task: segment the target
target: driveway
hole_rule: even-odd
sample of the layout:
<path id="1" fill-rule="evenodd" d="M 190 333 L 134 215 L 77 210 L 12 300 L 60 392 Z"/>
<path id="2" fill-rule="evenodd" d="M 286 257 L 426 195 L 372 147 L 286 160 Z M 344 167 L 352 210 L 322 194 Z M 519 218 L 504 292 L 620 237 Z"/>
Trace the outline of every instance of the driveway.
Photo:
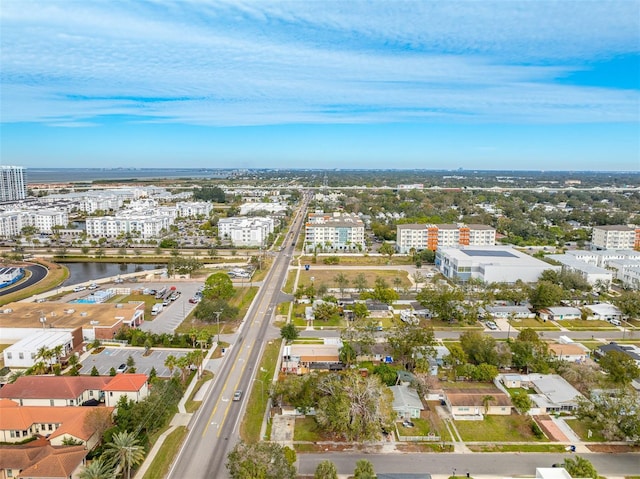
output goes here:
<path id="1" fill-rule="evenodd" d="M 100 375 L 108 375 L 111 368 L 117 369 L 122 363 L 126 364 L 130 355 L 135 363 L 136 373 L 142 373 L 149 374 L 154 366 L 158 377 L 170 377 L 170 371 L 164 364 L 167 356 L 172 355 L 178 358 L 187 354 L 191 350 L 180 349 L 164 348 L 160 349 L 156 348 L 151 349 L 149 355 L 144 356 L 144 348 L 129 348 L 107 347 L 97 355 L 89 353 L 81 359 L 82 367 L 79 374 L 88 376 L 95 365 Z"/>

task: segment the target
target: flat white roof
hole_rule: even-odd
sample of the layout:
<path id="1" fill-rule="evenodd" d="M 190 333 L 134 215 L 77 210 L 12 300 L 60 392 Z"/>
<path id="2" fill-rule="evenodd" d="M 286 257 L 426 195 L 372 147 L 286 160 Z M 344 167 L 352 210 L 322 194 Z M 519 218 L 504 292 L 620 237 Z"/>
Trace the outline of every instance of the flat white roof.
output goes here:
<path id="1" fill-rule="evenodd" d="M 44 330 L 22 339 L 4 350 L 5 352 L 22 351 L 36 351 L 42 347 L 52 348 L 58 345 L 66 343 L 72 339 L 72 334 L 68 331 L 56 331 Z"/>
<path id="2" fill-rule="evenodd" d="M 453 260 L 462 263 L 466 263 L 470 262 L 480 265 L 486 265 L 490 264 L 498 266 L 527 267 L 541 267 L 553 269 L 554 266 L 508 246 L 470 246 L 466 247 L 456 248 L 448 247 L 438 248 L 439 251 Z"/>

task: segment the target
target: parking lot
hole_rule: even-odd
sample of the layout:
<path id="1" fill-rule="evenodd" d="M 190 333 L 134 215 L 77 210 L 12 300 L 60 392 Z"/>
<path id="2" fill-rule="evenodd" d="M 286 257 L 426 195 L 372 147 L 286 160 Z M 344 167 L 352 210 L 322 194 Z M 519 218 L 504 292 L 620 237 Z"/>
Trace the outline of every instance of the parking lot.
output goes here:
<path id="1" fill-rule="evenodd" d="M 147 356 L 144 355 L 144 348 L 131 348 L 107 347 L 98 354 L 89 354 L 82 359 L 82 368 L 79 375 L 89 375 L 94 366 L 97 368 L 100 375 L 108 375 L 111 368 L 117 369 L 122 364 L 126 364 L 130 355 L 133 359 L 137 373 L 146 373 L 148 376 L 154 366 L 158 377 L 170 377 L 170 370 L 164 365 L 167 356 L 172 355 L 178 358 L 187 354 L 191 350 L 166 348 L 158 349 L 152 348 Z"/>

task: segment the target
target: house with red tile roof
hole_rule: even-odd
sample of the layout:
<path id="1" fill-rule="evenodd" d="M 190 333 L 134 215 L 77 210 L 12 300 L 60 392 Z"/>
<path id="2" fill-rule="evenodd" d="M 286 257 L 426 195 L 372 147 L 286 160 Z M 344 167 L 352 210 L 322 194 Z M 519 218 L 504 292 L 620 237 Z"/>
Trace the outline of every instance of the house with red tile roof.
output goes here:
<path id="1" fill-rule="evenodd" d="M 104 394 L 101 390 L 113 379 L 108 376 L 21 376 L 13 383 L 7 384 L 0 389 L 0 399 L 10 399 L 22 406 L 79 406 L 88 401 L 101 402 Z"/>
<path id="2" fill-rule="evenodd" d="M 11 443 L 17 443 L 37 435 L 44 436 L 48 438 L 51 445 L 62 445 L 66 438 L 82 442 L 88 449 L 92 449 L 100 440 L 102 431 L 93 421 L 88 421 L 87 417 L 97 408 L 58 407 L 42 406 L 19 406 L 16 402 L 6 399 L 0 399 L 0 442 Z M 114 408 L 104 408 L 112 415 Z"/>
<path id="3" fill-rule="evenodd" d="M 71 477 L 76 478 L 83 468 L 88 450 L 83 446 L 71 446 L 53 447 L 43 438 L 24 445 L 14 446 L 0 446 L 0 478 L 16 478 L 67 479 Z"/>
<path id="4" fill-rule="evenodd" d="M 109 407 L 116 407 L 118 402 L 123 395 L 137 403 L 145 398 L 149 395 L 148 377 L 144 374 L 119 374 L 111 378 L 111 381 L 103 387 L 105 401 L 105 405 Z"/>

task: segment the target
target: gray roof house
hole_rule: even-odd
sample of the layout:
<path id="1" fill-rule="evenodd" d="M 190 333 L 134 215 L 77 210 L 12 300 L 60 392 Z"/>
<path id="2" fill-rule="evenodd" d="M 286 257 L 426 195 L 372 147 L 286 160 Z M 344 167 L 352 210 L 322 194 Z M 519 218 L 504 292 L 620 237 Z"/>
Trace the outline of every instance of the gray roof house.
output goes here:
<path id="1" fill-rule="evenodd" d="M 578 391 L 559 375 L 550 375 L 530 374 L 531 383 L 538 394 L 532 394 L 530 397 L 541 415 L 552 412 L 571 411 L 577 408 L 577 399 L 583 395 Z"/>
<path id="2" fill-rule="evenodd" d="M 393 410 L 396 411 L 398 418 L 420 418 L 420 412 L 425 409 L 416 391 L 416 390 L 406 385 L 398 385 L 389 387 L 393 394 Z"/>

